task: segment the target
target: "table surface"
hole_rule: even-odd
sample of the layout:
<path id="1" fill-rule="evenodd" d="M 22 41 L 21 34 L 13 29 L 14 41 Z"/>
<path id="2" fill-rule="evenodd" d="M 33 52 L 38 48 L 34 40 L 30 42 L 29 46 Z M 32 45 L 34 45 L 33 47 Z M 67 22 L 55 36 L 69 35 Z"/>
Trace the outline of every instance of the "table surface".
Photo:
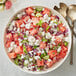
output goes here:
<path id="1" fill-rule="evenodd" d="M 9 20 L 16 12 L 25 7 L 34 5 L 45 6 L 53 8 L 54 6 L 60 4 L 58 3 L 63 2 L 67 4 L 68 5 L 72 4 L 76 4 L 76 0 L 17 0 L 13 5 L 11 9 L 7 11 L 1 12 L 0 13 L 0 76 L 26 76 L 24 75 L 31 76 L 36 76 L 32 74 L 29 74 L 20 70 L 16 67 L 14 66 L 10 63 L 8 58 L 4 50 L 3 44 L 3 40 L 4 28 L 8 22 Z M 76 50 L 75 44 L 76 46 L 76 40 L 74 37 L 74 64 L 72 65 L 69 64 L 70 60 L 70 59 L 69 55 L 68 58 L 66 60 L 60 67 L 53 71 L 46 74 L 40 75 L 36 75 L 39 76 L 47 76 L 45 75 L 52 76 L 75 76 L 76 74 L 76 52 L 75 48 Z"/>

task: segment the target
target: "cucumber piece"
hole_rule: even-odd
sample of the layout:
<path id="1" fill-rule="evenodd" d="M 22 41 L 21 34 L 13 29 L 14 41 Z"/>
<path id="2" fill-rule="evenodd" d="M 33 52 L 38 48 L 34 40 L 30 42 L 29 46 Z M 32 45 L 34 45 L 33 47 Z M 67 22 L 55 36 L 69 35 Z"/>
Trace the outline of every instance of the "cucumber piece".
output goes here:
<path id="1" fill-rule="evenodd" d="M 37 17 L 39 17 L 43 15 L 41 13 L 37 13 L 36 16 Z"/>
<path id="2" fill-rule="evenodd" d="M 43 59 L 48 60 L 49 59 L 49 55 L 48 55 L 44 57 L 43 58 Z"/>
<path id="3" fill-rule="evenodd" d="M 64 41 L 64 45 L 67 46 L 68 44 L 68 42 L 66 41 Z"/>
<path id="4" fill-rule="evenodd" d="M 28 40 L 22 40 L 21 43 L 28 43 Z"/>

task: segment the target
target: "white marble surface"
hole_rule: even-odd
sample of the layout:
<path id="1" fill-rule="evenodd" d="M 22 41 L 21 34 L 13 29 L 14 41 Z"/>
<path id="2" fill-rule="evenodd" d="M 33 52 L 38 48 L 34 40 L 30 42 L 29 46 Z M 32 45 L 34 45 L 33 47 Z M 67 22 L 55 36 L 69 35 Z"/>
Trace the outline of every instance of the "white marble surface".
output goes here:
<path id="1" fill-rule="evenodd" d="M 58 5 L 60 3 L 58 2 L 63 2 L 69 5 L 72 4 L 76 4 L 76 0 L 17 0 L 16 4 L 15 2 L 14 5 L 10 10 L 2 12 L 0 12 L 0 76 L 27 76 L 25 75 L 30 76 L 35 76 L 35 75 L 29 74 L 20 70 L 14 66 L 10 63 L 8 58 L 4 50 L 3 43 L 3 38 L 4 28 L 8 22 L 11 17 L 19 10 L 25 7 L 33 5 L 40 5 L 50 7 L 52 8 L 54 5 Z M 74 39 L 74 64 L 72 65 L 69 64 L 70 61 L 69 60 L 70 57 L 69 56 L 66 60 L 59 68 L 52 72 L 48 73 L 44 75 L 45 74 L 41 75 L 36 75 L 38 76 L 47 76 L 45 75 L 50 76 L 75 76 L 76 74 L 76 46 L 75 48 L 76 44 L 76 39 Z"/>

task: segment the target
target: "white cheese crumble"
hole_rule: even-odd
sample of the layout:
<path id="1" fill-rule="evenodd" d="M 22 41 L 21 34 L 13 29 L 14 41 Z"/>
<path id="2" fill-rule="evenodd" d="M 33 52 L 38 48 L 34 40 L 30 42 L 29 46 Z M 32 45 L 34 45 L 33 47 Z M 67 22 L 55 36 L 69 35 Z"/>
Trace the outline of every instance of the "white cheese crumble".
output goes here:
<path id="1" fill-rule="evenodd" d="M 34 56 L 35 61 L 36 60 L 40 58 L 40 56 Z"/>
<path id="2" fill-rule="evenodd" d="M 26 56 L 22 54 L 21 56 L 21 60 L 22 59 Z"/>
<path id="3" fill-rule="evenodd" d="M 32 43 L 36 41 L 35 37 L 33 36 L 28 36 L 28 41 Z"/>
<path id="4" fill-rule="evenodd" d="M 9 47 L 8 50 L 8 52 L 11 52 L 13 49 L 13 47 Z"/>
<path id="5" fill-rule="evenodd" d="M 49 18 L 47 14 L 46 14 L 42 17 L 44 17 L 43 20 L 43 22 L 47 22 L 47 24 L 50 20 L 50 16 Z"/>
<path id="6" fill-rule="evenodd" d="M 24 26 L 28 29 L 30 29 L 31 25 L 32 24 L 28 23 Z"/>
<path id="7" fill-rule="evenodd" d="M 27 60 L 25 60 L 24 63 L 27 64 L 30 62 Z"/>
<path id="8" fill-rule="evenodd" d="M 10 45 L 9 49 L 8 47 L 8 52 L 10 52 L 15 48 L 16 48 L 17 45 L 15 45 L 15 42 L 11 42 Z"/>
<path id="9" fill-rule="evenodd" d="M 19 29 L 18 27 L 17 32 L 20 32 L 20 28 Z"/>
<path id="10" fill-rule="evenodd" d="M 40 43 L 39 39 L 38 41 L 37 39 L 35 42 L 35 45 L 37 45 L 37 47 Z"/>
<path id="11" fill-rule="evenodd" d="M 53 60 L 49 59 L 47 60 L 50 62 Z"/>
<path id="12" fill-rule="evenodd" d="M 21 42 L 23 40 L 19 38 L 18 37 L 18 41 Z"/>
<path id="13" fill-rule="evenodd" d="M 29 45 L 34 46 L 34 43 L 33 42 L 29 42 Z"/>
<path id="14" fill-rule="evenodd" d="M 43 48 L 41 52 L 43 55 L 44 51 Z"/>
<path id="15" fill-rule="evenodd" d="M 18 18 L 21 18 L 22 16 L 21 12 L 20 14 L 17 15 Z"/>
<path id="16" fill-rule="evenodd" d="M 60 52 L 61 50 L 61 45 L 57 50 L 57 52 Z"/>
<path id="17" fill-rule="evenodd" d="M 40 27 L 39 30 L 41 33 L 43 30 L 43 28 Z"/>
<path id="18" fill-rule="evenodd" d="M 29 35 L 29 31 L 26 31 L 26 35 L 28 36 Z"/>
<path id="19" fill-rule="evenodd" d="M 33 13 L 30 15 L 35 16 L 35 14 Z"/>
<path id="20" fill-rule="evenodd" d="M 20 41 L 19 46 L 22 46 L 22 43 Z"/>
<path id="21" fill-rule="evenodd" d="M 33 61 L 33 58 L 29 58 L 29 61 Z"/>
<path id="22" fill-rule="evenodd" d="M 10 46 L 13 47 L 13 46 L 15 43 L 16 42 L 11 42 Z"/>
<path id="23" fill-rule="evenodd" d="M 51 38 L 51 34 L 49 33 L 50 32 L 46 33 L 46 39 L 50 39 Z"/>
<path id="24" fill-rule="evenodd" d="M 25 26 L 24 22 L 21 26 L 21 27 L 25 27 Z"/>
<path id="25" fill-rule="evenodd" d="M 45 31 L 44 31 L 40 33 L 43 35 L 41 36 L 45 36 Z"/>
<path id="26" fill-rule="evenodd" d="M 16 31 L 16 29 L 18 28 L 14 27 L 14 31 Z"/>

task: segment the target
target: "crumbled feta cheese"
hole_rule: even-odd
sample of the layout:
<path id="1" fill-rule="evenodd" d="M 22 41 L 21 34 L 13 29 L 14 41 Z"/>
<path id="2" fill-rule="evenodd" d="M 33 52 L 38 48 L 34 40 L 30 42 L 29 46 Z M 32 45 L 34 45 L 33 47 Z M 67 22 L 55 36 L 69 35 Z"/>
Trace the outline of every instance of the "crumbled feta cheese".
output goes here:
<path id="1" fill-rule="evenodd" d="M 44 51 L 43 48 L 41 52 L 43 55 Z"/>
<path id="2" fill-rule="evenodd" d="M 21 27 L 25 27 L 25 26 L 24 22 L 21 26 Z"/>
<path id="3" fill-rule="evenodd" d="M 20 43 L 22 41 L 19 37 L 18 40 Z"/>
<path id="4" fill-rule="evenodd" d="M 19 46 L 22 46 L 22 43 L 20 41 Z"/>
<path id="5" fill-rule="evenodd" d="M 31 54 L 33 53 L 33 50 L 28 52 Z"/>
<path id="6" fill-rule="evenodd" d="M 15 44 L 14 47 L 15 48 L 18 46 Z"/>
<path id="7" fill-rule="evenodd" d="M 21 56 L 21 60 L 22 59 L 26 56 L 22 54 Z"/>
<path id="8" fill-rule="evenodd" d="M 33 42 L 29 42 L 29 45 L 34 46 L 34 43 Z"/>
<path id="9" fill-rule="evenodd" d="M 53 37 L 52 35 L 52 37 L 51 41 L 54 42 L 56 40 L 54 35 Z"/>
<path id="10" fill-rule="evenodd" d="M 39 30 L 41 33 L 43 30 L 43 28 L 40 27 Z"/>
<path id="11" fill-rule="evenodd" d="M 30 15 L 35 16 L 35 14 L 33 13 Z"/>
<path id="12" fill-rule="evenodd" d="M 60 52 L 61 50 L 61 45 L 57 50 L 57 52 Z"/>
<path id="13" fill-rule="evenodd" d="M 16 31 L 16 27 L 14 27 L 14 31 Z"/>
<path id="14" fill-rule="evenodd" d="M 25 15 L 27 13 L 23 12 L 22 11 L 22 15 Z"/>
<path id="15" fill-rule="evenodd" d="M 10 46 L 13 47 L 15 43 L 16 42 L 11 42 Z"/>
<path id="16" fill-rule="evenodd" d="M 44 17 L 43 22 L 47 22 L 47 24 L 50 20 L 50 16 L 49 18 L 47 14 L 46 14 L 42 17 Z"/>
<path id="17" fill-rule="evenodd" d="M 49 59 L 47 60 L 50 62 L 53 60 Z"/>
<path id="18" fill-rule="evenodd" d="M 29 58 L 29 61 L 33 61 L 33 58 Z"/>
<path id="19" fill-rule="evenodd" d="M 40 43 L 39 39 L 38 41 L 37 39 L 35 42 L 35 45 L 37 45 L 37 47 Z"/>
<path id="20" fill-rule="evenodd" d="M 40 58 L 40 56 L 34 56 L 35 61 L 36 60 Z"/>
<path id="21" fill-rule="evenodd" d="M 24 26 L 28 29 L 30 29 L 31 25 L 30 23 L 29 23 Z"/>
<path id="22" fill-rule="evenodd" d="M 34 52 L 34 55 L 36 55 L 36 52 Z"/>
<path id="23" fill-rule="evenodd" d="M 13 47 L 9 47 L 8 50 L 8 52 L 11 52 L 13 49 Z"/>
<path id="24" fill-rule="evenodd" d="M 23 17 L 22 16 L 21 12 L 20 14 L 17 14 L 18 19 L 19 18 Z"/>
<path id="25" fill-rule="evenodd" d="M 34 42 L 36 41 L 35 37 L 33 36 L 28 36 L 28 41 L 33 43 Z"/>
<path id="26" fill-rule="evenodd" d="M 19 29 L 18 27 L 17 32 L 20 32 L 20 28 Z"/>
<path id="27" fill-rule="evenodd" d="M 46 39 L 50 39 L 51 38 L 51 34 L 49 33 L 50 32 L 46 33 Z"/>
<path id="28" fill-rule="evenodd" d="M 26 35 L 28 36 L 29 35 L 29 31 L 26 31 Z"/>
<path id="29" fill-rule="evenodd" d="M 43 32 L 45 31 L 41 32 L 42 36 L 45 36 L 45 32 Z"/>
<path id="30" fill-rule="evenodd" d="M 25 60 L 24 63 L 27 64 L 30 62 L 27 60 Z"/>
<path id="31" fill-rule="evenodd" d="M 24 38 L 24 40 L 27 40 L 27 38 Z"/>

